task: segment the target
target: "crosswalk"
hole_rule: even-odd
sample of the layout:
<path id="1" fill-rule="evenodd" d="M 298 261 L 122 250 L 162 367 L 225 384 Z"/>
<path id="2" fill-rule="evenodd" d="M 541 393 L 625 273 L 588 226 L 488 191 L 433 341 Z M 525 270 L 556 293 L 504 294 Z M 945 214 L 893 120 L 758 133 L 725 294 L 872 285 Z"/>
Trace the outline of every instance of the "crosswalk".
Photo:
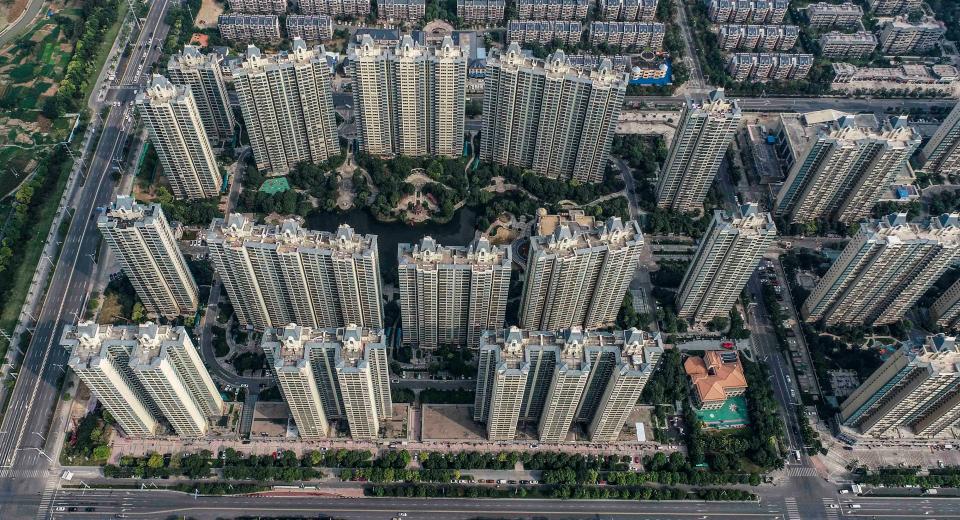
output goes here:
<path id="1" fill-rule="evenodd" d="M 787 514 L 787 518 L 790 520 L 802 520 L 797 503 L 796 498 L 792 497 L 785 498 L 785 502 Z"/>
<path id="2" fill-rule="evenodd" d="M 41 468 L 0 468 L 0 478 L 12 478 L 16 479 L 39 478 L 45 478 L 48 474 L 48 470 Z"/>
<path id="3" fill-rule="evenodd" d="M 805 467 L 791 466 L 788 471 L 790 476 L 797 477 L 815 477 L 819 476 L 817 472 L 814 468 L 810 467 Z"/>
<path id="4" fill-rule="evenodd" d="M 59 488 L 59 478 L 50 475 L 46 482 L 37 513 L 36 518 L 38 520 L 46 520 L 50 514 L 50 507 L 55 498 L 57 492 Z"/>
<path id="5" fill-rule="evenodd" d="M 824 517 L 828 520 L 838 520 L 840 515 L 839 512 L 840 511 L 838 502 L 832 498 L 822 498 L 823 505 L 826 512 Z"/>

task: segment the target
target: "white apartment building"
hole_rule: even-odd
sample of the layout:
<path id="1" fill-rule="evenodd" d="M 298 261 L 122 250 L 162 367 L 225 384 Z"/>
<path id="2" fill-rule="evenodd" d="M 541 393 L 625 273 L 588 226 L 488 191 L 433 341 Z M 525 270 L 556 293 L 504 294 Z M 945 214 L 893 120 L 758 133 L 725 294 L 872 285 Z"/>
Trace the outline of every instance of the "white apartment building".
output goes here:
<path id="1" fill-rule="evenodd" d="M 843 425 L 873 437 L 901 437 L 903 430 L 923 438 L 933 437 L 956 425 L 960 415 L 960 358 L 955 337 L 941 334 L 927 337 L 923 344 L 905 343 L 852 394 L 841 405 L 840 418 Z"/>
<path id="2" fill-rule="evenodd" d="M 905 17 L 899 17 L 885 24 L 879 33 L 880 49 L 884 55 L 897 56 L 923 54 L 935 48 L 946 32 L 945 24 L 933 17 L 927 16 L 916 22 L 911 22 Z"/>
<path id="3" fill-rule="evenodd" d="M 617 439 L 626 419 L 632 411 L 663 350 L 659 336 L 634 329 L 623 331 L 586 331 L 576 328 L 554 332 L 533 331 L 512 327 L 508 329 L 486 331 L 481 335 L 474 420 L 487 423 L 488 440 L 514 441 L 519 424 L 535 428 L 541 442 L 558 443 L 574 440 L 585 433 L 593 442 L 611 442 Z"/>
<path id="4" fill-rule="evenodd" d="M 759 82 L 793 80 L 801 80 L 807 77 L 811 70 L 814 62 L 814 56 L 810 54 L 776 53 L 735 53 L 730 55 L 728 63 L 728 71 L 736 82 Z"/>
<path id="5" fill-rule="evenodd" d="M 556 42 L 567 45 L 574 45 L 580 42 L 584 26 L 580 21 L 560 20 L 508 20 L 507 25 L 507 41 L 511 44 L 516 43 L 520 44 L 537 43 L 546 46 Z"/>
<path id="6" fill-rule="evenodd" d="M 265 330 L 262 342 L 263 349 L 271 361 L 284 398 L 289 404 L 302 439 L 315 440 L 327 436 L 330 420 L 339 419 L 346 421 L 352 438 L 370 440 L 378 438 L 382 420 L 392 418 L 392 403 L 389 384 L 389 363 L 384 335 L 381 330 L 350 325 L 345 327 L 316 329 L 289 324 L 285 327 Z"/>
<path id="7" fill-rule="evenodd" d="M 602 19 L 613 21 L 630 21 L 651 22 L 655 19 L 657 10 L 658 0 L 600 0 L 599 5 Z"/>
<path id="8" fill-rule="evenodd" d="M 920 153 L 920 157 L 923 164 L 923 169 L 930 172 L 945 175 L 960 173 L 960 104 L 956 104 Z"/>
<path id="9" fill-rule="evenodd" d="M 124 432 L 131 436 L 147 436 L 159 434 L 158 419 L 164 419 L 179 437 L 198 438 L 209 431 L 209 419 L 221 417 L 223 410 L 223 401 L 185 329 L 148 323 L 137 326 L 113 326 L 84 322 L 74 326 L 65 326 L 59 343 L 70 352 L 69 365 L 117 420 Z"/>
<path id="10" fill-rule="evenodd" d="M 657 190 L 658 206 L 684 212 L 700 210 L 707 192 L 718 170 L 725 153 L 739 126 L 742 114 L 737 100 L 727 100 L 722 88 L 711 93 L 709 99 L 698 102 L 688 99 L 681 116 L 681 125 L 671 143 L 667 159 L 662 169 Z"/>
<path id="11" fill-rule="evenodd" d="M 866 0 L 873 15 L 878 16 L 887 16 L 903 14 L 908 14 L 915 11 L 921 10 L 922 0 Z"/>
<path id="12" fill-rule="evenodd" d="M 254 41 L 274 43 L 281 41 L 281 35 L 279 19 L 278 15 L 243 14 L 237 13 L 221 14 L 218 18 L 218 29 L 223 39 L 234 42 L 243 43 Z"/>
<path id="13" fill-rule="evenodd" d="M 129 367 L 130 345 L 135 342 L 135 335 L 127 327 L 104 327 L 88 322 L 77 326 L 65 325 L 60 343 L 70 354 L 68 365 L 116 421 L 124 434 L 133 437 L 152 436 L 158 434 L 158 423 L 151 410 L 153 403 L 148 401 Z"/>
<path id="14" fill-rule="evenodd" d="M 422 46 L 407 35 L 393 48 L 380 45 L 368 35 L 364 35 L 359 44 L 353 44 L 348 48 L 347 69 L 354 82 L 353 87 L 354 109 L 356 114 L 359 146 L 366 152 L 375 155 L 397 155 L 414 156 L 437 155 L 452 157 L 461 155 L 463 147 L 464 113 L 465 109 L 468 47 L 454 45 L 452 38 L 446 36 L 439 46 Z"/>
<path id="15" fill-rule="evenodd" d="M 541 210 L 536 226 L 536 233 L 531 239 L 520 313 L 521 327 L 533 330 L 558 330 L 571 327 L 598 328 L 613 324 L 631 280 L 637 268 L 644 240 L 638 224 L 634 221 L 624 222 L 614 216 L 601 223 L 575 209 L 563 215 L 546 215 L 545 210 Z"/>
<path id="16" fill-rule="evenodd" d="M 590 26 L 590 42 L 594 45 L 606 45 L 614 48 L 659 51 L 663 50 L 663 42 L 666 32 L 664 24 L 657 22 L 627 22 L 605 21 L 593 21 Z"/>
<path id="17" fill-rule="evenodd" d="M 822 321 L 828 325 L 845 324 L 857 326 L 875 326 L 893 323 L 901 319 L 930 286 L 952 265 L 960 259 L 960 214 L 945 214 L 921 224 L 908 223 L 905 212 L 862 224 L 858 233 L 843 250 L 838 258 L 808 296 L 802 307 L 802 313 L 808 322 Z"/>
<path id="18" fill-rule="evenodd" d="M 481 237 L 468 247 L 442 246 L 427 235 L 417 244 L 400 243 L 398 247 L 399 280 L 400 303 L 404 344 L 428 348 L 446 345 L 476 346 L 481 331 L 503 327 L 511 274 L 512 252 L 510 247 L 493 246 L 485 237 Z"/>
<path id="19" fill-rule="evenodd" d="M 378 19 L 383 20 L 402 22 L 415 22 L 424 18 L 425 12 L 426 0 L 378 0 Z"/>
<path id="20" fill-rule="evenodd" d="M 698 248 L 678 290 L 676 303 L 678 316 L 701 323 L 709 321 L 714 318 L 727 316 L 765 253 L 776 237 L 777 231 L 770 213 L 760 212 L 756 203 L 740 205 L 735 214 L 720 210 L 715 210 L 713 219 Z"/>
<path id="21" fill-rule="evenodd" d="M 231 11 L 237 12 L 259 14 L 283 14 L 287 12 L 287 0 L 229 0 L 228 4 Z"/>
<path id="22" fill-rule="evenodd" d="M 174 196 L 181 199 L 192 199 L 219 196 L 222 177 L 191 88 L 187 86 L 175 86 L 163 76 L 154 75 L 150 85 L 136 97 L 137 109 L 145 123 L 163 169 L 169 180 Z"/>
<path id="23" fill-rule="evenodd" d="M 763 51 L 788 50 L 795 46 L 799 33 L 799 27 L 794 25 L 750 25 L 728 24 L 719 27 L 718 42 L 722 50 L 759 50 Z"/>
<path id="24" fill-rule="evenodd" d="M 596 69 L 583 69 L 571 65 L 562 51 L 556 51 L 543 61 L 524 56 L 519 45 L 512 43 L 506 52 L 488 57 L 484 90 L 481 159 L 509 166 L 532 169 L 538 174 L 550 178 L 583 182 L 602 182 L 604 175 L 614 131 L 622 108 L 628 78 L 625 73 L 615 71 L 610 60 L 605 60 Z"/>
<path id="25" fill-rule="evenodd" d="M 591 442 L 615 442 L 654 371 L 663 352 L 663 347 L 659 334 L 655 335 L 635 329 L 622 331 L 622 344 L 619 338 L 615 337 L 614 346 L 599 346 L 587 349 L 587 356 L 596 370 L 595 377 L 589 380 L 585 395 L 589 397 L 599 395 L 599 401 L 586 428 Z M 578 414 L 587 414 L 586 405 L 593 404 L 584 400 Z M 609 371 L 610 375 L 605 384 L 601 377 Z M 612 365 L 608 369 L 605 364 Z"/>
<path id="26" fill-rule="evenodd" d="M 334 31 L 333 19 L 327 15 L 289 15 L 286 18 L 287 37 L 292 39 L 297 38 L 301 39 L 305 41 L 316 42 L 332 39 Z"/>
<path id="27" fill-rule="evenodd" d="M 348 225 L 341 225 L 335 233 L 303 229 L 295 220 L 286 220 L 280 225 L 257 225 L 243 215 L 233 213 L 225 220 L 215 218 L 206 236 L 213 266 L 222 281 L 241 323 L 261 329 L 281 327 L 291 322 L 312 328 L 341 327 L 352 324 L 379 329 L 383 326 L 382 297 L 376 235 L 358 235 Z"/>
<path id="28" fill-rule="evenodd" d="M 541 409 L 537 431 L 542 442 L 559 443 L 567 440 L 576 415 L 577 409 L 585 392 L 591 369 L 584 352 L 585 345 L 577 336 L 577 331 L 568 331 L 565 335 L 561 334 L 559 345 L 553 347 L 556 366 L 552 372 L 544 372 L 549 376 Z"/>
<path id="29" fill-rule="evenodd" d="M 878 41 L 876 36 L 872 32 L 866 31 L 859 31 L 855 33 L 848 34 L 837 31 L 832 31 L 823 35 L 819 40 L 820 51 L 823 57 L 834 58 L 862 58 L 870 56 L 878 46 Z"/>
<path id="30" fill-rule="evenodd" d="M 338 140 L 333 107 L 330 69 L 322 46 L 310 48 L 300 39 L 293 39 L 292 50 L 264 57 L 256 46 L 248 46 L 245 59 L 232 73 L 241 109 L 258 169 L 273 174 L 287 174 L 301 161 L 319 163 L 341 153 Z"/>
<path id="31" fill-rule="evenodd" d="M 140 326 L 137 332 L 137 341 L 128 360 L 130 368 L 159 411 L 179 436 L 197 438 L 208 433 L 208 417 L 220 417 L 223 411 L 223 401 L 185 329 L 181 327 L 175 328 L 148 323 Z"/>
<path id="32" fill-rule="evenodd" d="M 936 322 L 940 326 L 945 328 L 956 329 L 960 328 L 960 279 L 949 287 L 946 291 L 934 301 L 930 308 L 930 315 Z"/>
<path id="33" fill-rule="evenodd" d="M 517 15 L 520 20 L 577 20 L 586 18 L 592 2 L 588 0 L 516 0 Z"/>
<path id="34" fill-rule="evenodd" d="M 711 20 L 717 23 L 745 23 L 778 24 L 782 23 L 787 12 L 789 0 L 705 0 L 708 7 L 708 15 Z"/>
<path id="35" fill-rule="evenodd" d="M 839 4 L 832 4 L 824 2 L 810 3 L 806 9 L 806 14 L 809 25 L 816 28 L 827 28 L 835 26 L 840 27 L 858 27 L 863 16 L 863 11 L 860 6 L 851 2 L 846 2 Z"/>
<path id="36" fill-rule="evenodd" d="M 892 124 L 886 121 L 882 124 L 872 115 L 855 115 L 829 110 L 803 114 L 794 119 L 782 120 L 791 127 L 784 131 L 790 135 L 787 142 L 793 147 L 792 152 L 797 158 L 776 198 L 775 213 L 796 224 L 832 218 L 848 223 L 856 222 L 869 216 L 873 207 L 890 187 L 898 174 L 921 141 L 920 136 L 916 129 L 909 125 L 905 116 L 894 118 Z"/>
<path id="37" fill-rule="evenodd" d="M 172 84 L 190 87 L 206 133 L 211 142 L 223 143 L 232 139 L 236 122 L 228 97 L 221 67 L 222 59 L 217 53 L 201 54 L 198 47 L 186 44 L 182 51 L 171 56 L 167 65 L 167 74 Z"/>
<path id="38" fill-rule="evenodd" d="M 327 15 L 333 17 L 342 16 L 365 17 L 371 12 L 371 4 L 370 0 L 298 0 L 299 8 L 300 13 L 307 15 Z"/>
<path id="39" fill-rule="evenodd" d="M 196 284 L 184 258 L 177 245 L 175 236 L 159 204 L 141 205 L 129 196 L 118 196 L 105 213 L 98 218 L 97 225 L 112 253 L 116 255 L 124 272 L 137 292 L 147 311 L 172 319 L 179 316 L 193 314 L 197 308 L 198 300 Z"/>
<path id="40" fill-rule="evenodd" d="M 457 0 L 457 16 L 462 20 L 468 24 L 494 24 L 499 25 L 504 19 L 506 0 Z"/>

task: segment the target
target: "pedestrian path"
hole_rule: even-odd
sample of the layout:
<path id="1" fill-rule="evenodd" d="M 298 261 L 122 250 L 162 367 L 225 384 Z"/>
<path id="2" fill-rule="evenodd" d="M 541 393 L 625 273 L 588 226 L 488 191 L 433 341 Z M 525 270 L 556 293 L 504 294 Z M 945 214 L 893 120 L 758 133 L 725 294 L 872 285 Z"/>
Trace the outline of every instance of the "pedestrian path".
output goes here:
<path id="1" fill-rule="evenodd" d="M 840 514 L 839 503 L 835 499 L 831 498 L 823 498 L 823 505 L 826 512 L 824 517 L 830 520 L 835 520 L 839 519 Z M 835 506 L 833 508 L 830 506 Z"/>
<path id="2" fill-rule="evenodd" d="M 47 469 L 43 468 L 0 468 L 0 478 L 26 479 L 35 478 L 44 478 L 48 473 Z"/>
<path id="3" fill-rule="evenodd" d="M 50 515 L 50 507 L 56 496 L 56 493 L 59 488 L 59 476 L 49 476 L 46 482 L 44 489 L 42 493 L 40 502 L 36 517 L 37 520 L 46 520 Z"/>
<path id="4" fill-rule="evenodd" d="M 788 520 L 802 520 L 798 507 L 796 498 L 792 497 L 786 497 L 785 500 L 787 515 Z"/>
<path id="5" fill-rule="evenodd" d="M 805 467 L 791 466 L 788 471 L 790 476 L 795 477 L 818 477 L 819 475 L 815 468 L 809 467 Z"/>

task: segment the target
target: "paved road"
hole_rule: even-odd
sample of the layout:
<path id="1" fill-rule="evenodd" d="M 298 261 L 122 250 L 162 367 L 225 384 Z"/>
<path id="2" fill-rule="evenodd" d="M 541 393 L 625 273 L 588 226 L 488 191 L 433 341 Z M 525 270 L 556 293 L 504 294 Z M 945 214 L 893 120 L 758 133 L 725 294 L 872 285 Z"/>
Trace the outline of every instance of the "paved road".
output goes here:
<path id="1" fill-rule="evenodd" d="M 794 403 L 799 402 L 799 396 L 792 377 L 792 369 L 786 363 L 780 351 L 770 318 L 763 304 L 762 286 L 755 274 L 748 283 L 747 288 L 755 304 L 750 305 L 749 311 L 750 317 L 750 327 L 754 343 L 757 348 L 757 357 L 766 363 L 770 371 L 774 393 L 781 407 L 780 413 L 783 417 L 788 440 L 788 448 L 794 450 L 803 448 L 794 411 Z"/>
<path id="2" fill-rule="evenodd" d="M 68 355 L 58 344 L 62 323 L 75 322 L 77 313 L 82 312 L 96 268 L 93 258 L 99 243 L 99 234 L 95 226 L 96 209 L 109 203 L 113 195 L 113 182 L 109 174 L 111 162 L 122 152 L 131 120 L 129 102 L 133 97 L 132 91 L 124 90 L 117 95 L 122 107 L 110 109 L 105 121 L 104 128 L 84 183 L 75 197 L 76 207 L 42 307 L 37 316 L 37 326 L 27 350 L 7 412 L 0 424 L 0 471 L 0 477 L 16 476 L 27 470 L 36 476 L 37 470 L 48 468 L 47 456 L 39 450 L 48 448 L 46 440 L 52 414 L 59 396 L 59 384 Z M 165 32 L 163 21 L 169 0 L 161 0 L 152 5 L 143 35 L 155 31 Z M 34 492 L 43 485 L 35 479 L 0 478 L 0 492 L 12 489 Z M 147 50 L 138 45 L 122 76 L 125 80 L 131 76 L 131 64 L 146 60 L 150 63 L 158 57 L 159 51 L 155 49 Z M 10 510 L 11 504 L 0 504 L 0 518 L 22 518 L 24 512 Z M 50 435 L 52 443 L 59 442 L 59 435 Z"/>
<path id="3" fill-rule="evenodd" d="M 424 519 L 461 519 L 491 516 L 517 518 L 698 518 L 709 514 L 710 518 L 782 518 L 786 508 L 782 502 L 758 503 L 596 501 L 504 499 L 499 500 L 457 499 L 410 499 L 388 498 L 343 499 L 308 496 L 271 497 L 259 496 L 223 497 L 201 497 L 160 491 L 96 490 L 85 491 L 63 489 L 55 502 L 53 510 L 63 507 L 64 512 L 54 512 L 53 518 L 101 518 L 108 515 L 123 514 L 139 518 L 161 518 L 177 515 L 200 519 L 222 518 L 238 515 L 327 515 L 347 519 L 390 519 L 405 511 L 409 520 Z M 96 511 L 84 512 L 86 507 L 95 507 Z M 69 508 L 78 508 L 72 514 Z"/>
<path id="4" fill-rule="evenodd" d="M 815 98 L 793 97 L 773 97 L 753 98 L 737 97 L 742 110 L 749 112 L 804 112 L 828 109 L 833 109 L 851 112 L 869 112 L 886 113 L 886 109 L 901 110 L 907 110 L 913 108 L 921 108 L 925 109 L 931 106 L 941 106 L 952 107 L 957 101 L 949 99 L 936 100 L 920 99 L 860 99 L 841 97 L 819 97 Z M 649 105 L 674 105 L 678 106 L 684 102 L 684 96 L 629 96 L 624 99 L 628 107 L 642 103 Z"/>
<path id="5" fill-rule="evenodd" d="M 687 17 L 687 4 L 682 0 L 669 0 L 674 2 L 674 6 L 676 11 L 676 21 L 679 25 L 686 49 L 686 53 L 684 60 L 687 64 L 690 71 L 690 79 L 686 87 L 695 90 L 701 90 L 707 88 L 706 81 L 703 74 L 699 59 L 696 58 L 697 47 Z"/>
<path id="6" fill-rule="evenodd" d="M 345 519 L 389 519 L 404 511 L 409 519 L 461 519 L 487 517 L 571 519 L 596 518 L 692 518 L 696 519 L 751 518 L 802 520 L 837 518 L 841 515 L 858 518 L 957 518 L 960 513 L 960 500 L 947 498 L 895 498 L 838 496 L 834 493 L 819 500 L 816 508 L 808 509 L 796 505 L 793 497 L 770 496 L 757 503 L 697 502 L 645 502 L 610 500 L 603 501 L 508 499 L 489 500 L 477 499 L 436 499 L 384 498 L 346 499 L 317 496 L 264 496 L 208 497 L 154 490 L 62 489 L 52 504 L 53 518 L 98 518 L 121 514 L 134 518 L 160 518 L 177 515 L 200 519 L 209 519 L 245 515 L 329 515 Z M 0 495 L 0 499 L 18 502 L 25 499 L 19 496 L 7 497 Z"/>
<path id="7" fill-rule="evenodd" d="M 636 183 L 629 165 L 622 158 L 614 157 L 613 159 L 621 173 L 622 180 L 624 181 L 626 194 L 627 195 L 630 217 L 635 220 L 639 218 L 640 212 L 636 191 Z"/>
<path id="8" fill-rule="evenodd" d="M 11 24 L 5 27 L 0 33 L 0 46 L 4 45 L 20 36 L 31 24 L 35 18 L 40 12 L 44 4 L 44 0 L 28 0 L 28 3 L 20 17 Z"/>

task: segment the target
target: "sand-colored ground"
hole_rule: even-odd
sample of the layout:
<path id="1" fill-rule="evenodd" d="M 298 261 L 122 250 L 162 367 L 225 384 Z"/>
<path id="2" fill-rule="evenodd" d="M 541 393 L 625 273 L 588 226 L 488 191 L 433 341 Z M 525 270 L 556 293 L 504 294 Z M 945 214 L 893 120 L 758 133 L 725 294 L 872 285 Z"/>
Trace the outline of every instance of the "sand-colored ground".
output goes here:
<path id="1" fill-rule="evenodd" d="M 197 28 L 216 28 L 218 16 L 224 12 L 224 4 L 216 1 L 217 0 L 203 0 L 201 7 L 196 17 L 195 24 Z"/>
<path id="2" fill-rule="evenodd" d="M 473 421 L 473 409 L 472 405 L 424 404 L 422 415 L 422 440 L 481 440 L 486 437 L 481 425 Z"/>

